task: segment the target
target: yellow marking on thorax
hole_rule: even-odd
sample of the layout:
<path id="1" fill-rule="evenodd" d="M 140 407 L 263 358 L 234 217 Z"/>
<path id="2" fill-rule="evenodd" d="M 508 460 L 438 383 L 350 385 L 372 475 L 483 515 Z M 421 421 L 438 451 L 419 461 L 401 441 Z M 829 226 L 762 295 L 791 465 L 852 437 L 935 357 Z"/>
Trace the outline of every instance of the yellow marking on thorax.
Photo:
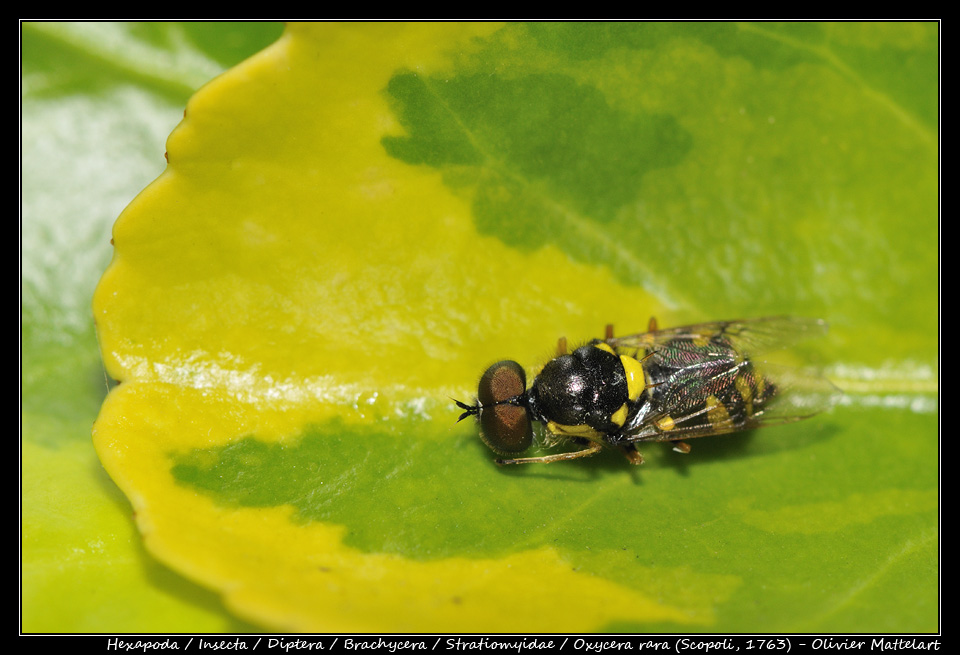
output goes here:
<path id="1" fill-rule="evenodd" d="M 617 425 L 621 427 L 623 426 L 626 420 L 628 413 L 628 404 L 624 403 L 620 408 L 611 415 L 610 420 Z"/>
<path id="2" fill-rule="evenodd" d="M 616 354 L 612 347 L 608 343 L 600 342 L 593 345 L 597 348 L 605 351 L 611 354 Z"/>
<path id="3" fill-rule="evenodd" d="M 621 355 L 620 359 L 625 371 L 628 387 L 628 397 L 630 401 L 636 401 L 645 388 L 646 379 L 642 365 L 638 360 L 632 357 Z"/>

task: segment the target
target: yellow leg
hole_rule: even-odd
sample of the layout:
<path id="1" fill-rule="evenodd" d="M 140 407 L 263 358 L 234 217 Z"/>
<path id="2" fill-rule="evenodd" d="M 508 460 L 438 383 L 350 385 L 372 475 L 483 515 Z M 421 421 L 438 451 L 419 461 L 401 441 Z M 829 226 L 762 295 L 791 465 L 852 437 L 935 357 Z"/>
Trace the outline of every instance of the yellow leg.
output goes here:
<path id="1" fill-rule="evenodd" d="M 535 457 L 512 459 L 496 459 L 496 463 L 501 465 L 514 464 L 539 463 L 548 463 L 575 459 L 593 455 L 603 449 L 600 443 L 591 442 L 589 446 L 584 450 L 557 454 L 539 457 Z"/>
<path id="2" fill-rule="evenodd" d="M 566 337 L 559 337 L 557 344 L 557 356 L 561 356 L 567 354 L 567 341 Z"/>
<path id="3" fill-rule="evenodd" d="M 651 316 L 649 320 L 648 327 L 648 332 L 656 332 L 658 329 L 658 324 L 657 320 L 655 316 Z"/>

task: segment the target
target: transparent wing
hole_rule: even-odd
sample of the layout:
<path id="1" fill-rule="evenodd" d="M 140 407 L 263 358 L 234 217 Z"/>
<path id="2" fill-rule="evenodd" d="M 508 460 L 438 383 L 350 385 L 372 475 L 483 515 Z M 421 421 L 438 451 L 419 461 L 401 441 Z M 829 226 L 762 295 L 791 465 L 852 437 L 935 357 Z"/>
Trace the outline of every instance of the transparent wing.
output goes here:
<path id="1" fill-rule="evenodd" d="M 712 404 L 706 400 L 670 401 L 655 404 L 625 438 L 626 441 L 668 441 L 724 434 L 799 421 L 827 410 L 837 403 L 842 394 L 833 384 L 815 372 L 798 369 L 783 368 L 775 371 L 765 365 L 762 374 L 769 390 L 766 396 L 749 402 L 741 394 L 728 395 Z M 726 385 L 736 390 L 736 382 Z"/>
<path id="2" fill-rule="evenodd" d="M 657 441 L 686 439 L 727 433 L 801 420 L 829 408 L 839 396 L 839 392 L 831 383 L 814 371 L 771 365 L 756 359 L 757 354 L 787 347 L 805 338 L 823 334 L 828 326 L 821 320 L 791 317 L 772 317 L 749 320 L 706 323 L 608 339 L 607 343 L 621 353 L 641 359 L 650 385 L 645 405 L 625 428 L 623 438 L 628 441 Z"/>
<path id="3" fill-rule="evenodd" d="M 818 372 L 814 370 L 763 363 L 760 368 L 764 375 L 775 382 L 778 391 L 764 409 L 753 416 L 753 420 L 760 426 L 791 422 L 811 417 L 836 405 L 843 396 L 843 392 Z"/>
<path id="4" fill-rule="evenodd" d="M 714 341 L 724 343 L 742 355 L 749 356 L 786 348 L 806 338 L 821 336 L 826 333 L 828 326 L 824 320 L 801 317 L 779 316 L 751 319 L 702 323 L 607 339 L 606 343 L 623 354 L 642 355 L 645 350 L 701 351 L 704 343 Z M 706 357 L 710 352 L 699 352 Z"/>

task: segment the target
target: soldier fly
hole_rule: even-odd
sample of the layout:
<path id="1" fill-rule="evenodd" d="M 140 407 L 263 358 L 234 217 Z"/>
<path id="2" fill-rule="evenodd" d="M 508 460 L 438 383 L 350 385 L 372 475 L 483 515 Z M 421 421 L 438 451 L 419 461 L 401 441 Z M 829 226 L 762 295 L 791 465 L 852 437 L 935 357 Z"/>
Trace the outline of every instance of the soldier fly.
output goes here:
<path id="1" fill-rule="evenodd" d="M 604 339 L 596 339 L 568 354 L 564 337 L 558 341 L 557 356 L 546 364 L 527 389 L 525 371 L 517 362 L 506 360 L 495 363 L 481 376 L 476 405 L 455 401 L 463 411 L 459 420 L 476 415 L 484 443 L 499 456 L 497 464 L 546 463 L 588 457 L 609 446 L 620 450 L 633 465 L 644 463 L 636 444 L 669 441 L 679 453 L 690 453 L 689 439 L 735 432 L 805 419 L 827 408 L 838 390 L 821 376 L 786 367 L 774 367 L 756 359 L 759 354 L 789 346 L 803 338 L 824 334 L 827 326 L 823 320 L 792 317 L 770 317 L 744 320 L 712 322 L 661 330 L 652 318 L 647 332 L 615 338 L 609 324 Z M 570 439 L 581 449 L 536 457 L 517 457 L 533 445 L 533 423 L 543 424 L 548 443 Z"/>

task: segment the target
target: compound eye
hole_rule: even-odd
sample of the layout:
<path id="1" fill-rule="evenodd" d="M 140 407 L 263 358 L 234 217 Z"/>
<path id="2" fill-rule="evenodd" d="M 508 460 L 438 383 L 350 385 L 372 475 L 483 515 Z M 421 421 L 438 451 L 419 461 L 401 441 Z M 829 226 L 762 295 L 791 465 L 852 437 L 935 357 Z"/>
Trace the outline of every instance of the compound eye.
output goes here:
<path id="1" fill-rule="evenodd" d="M 519 453 L 528 449 L 532 442 L 532 424 L 526 407 L 521 404 L 511 404 L 510 401 L 519 397 L 526 392 L 526 379 L 524 370 L 514 361 L 501 361 L 489 367 L 480 380 L 478 392 L 478 400 L 481 407 L 480 418 L 481 436 L 489 448 L 498 454 L 507 455 Z"/>
<path id="2" fill-rule="evenodd" d="M 504 360 L 491 365 L 481 377 L 478 390 L 478 399 L 481 406 L 493 405 L 505 401 L 523 394 L 526 389 L 526 379 L 524 370 L 514 361 Z"/>

